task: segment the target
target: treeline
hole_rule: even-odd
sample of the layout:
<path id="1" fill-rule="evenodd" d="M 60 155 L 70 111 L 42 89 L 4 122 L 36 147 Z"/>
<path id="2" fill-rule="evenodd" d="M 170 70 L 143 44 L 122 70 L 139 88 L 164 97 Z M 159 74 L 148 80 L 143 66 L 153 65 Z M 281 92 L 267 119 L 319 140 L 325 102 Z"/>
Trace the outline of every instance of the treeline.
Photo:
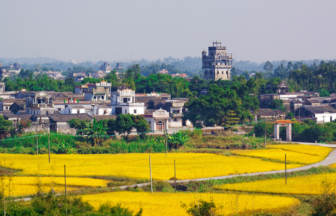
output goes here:
<path id="1" fill-rule="evenodd" d="M 14 216 L 21 215 L 29 216 L 44 215 L 80 215 L 93 216 L 91 215 L 100 216 L 110 215 L 127 216 L 141 216 L 143 211 L 142 207 L 136 212 L 132 211 L 127 208 L 121 206 L 121 204 L 113 205 L 106 203 L 99 206 L 98 210 L 95 210 L 93 206 L 86 201 L 84 201 L 79 197 L 74 198 L 72 197 L 67 197 L 63 195 L 57 195 L 52 191 L 46 194 L 41 190 L 42 186 L 37 184 L 36 186 L 37 190 L 37 195 L 29 202 L 20 202 L 14 199 L 5 199 L 3 191 L 0 195 L 0 208 L 4 210 L 0 212 L 0 215 Z"/>
<path id="2" fill-rule="evenodd" d="M 303 121 L 297 121 L 297 119 L 291 119 L 295 122 L 292 125 L 292 140 L 302 142 L 315 142 L 313 141 L 322 142 L 336 142 L 336 121 L 329 122 L 324 124 L 318 124 L 314 121 L 307 119 Z M 265 135 L 265 122 L 260 122 L 254 125 L 254 132 L 256 136 L 261 137 Z M 274 133 L 274 124 L 267 124 L 267 128 L 266 132 L 268 137 L 272 137 Z M 282 140 L 286 140 L 286 128 L 281 126 L 280 131 L 280 136 Z"/>

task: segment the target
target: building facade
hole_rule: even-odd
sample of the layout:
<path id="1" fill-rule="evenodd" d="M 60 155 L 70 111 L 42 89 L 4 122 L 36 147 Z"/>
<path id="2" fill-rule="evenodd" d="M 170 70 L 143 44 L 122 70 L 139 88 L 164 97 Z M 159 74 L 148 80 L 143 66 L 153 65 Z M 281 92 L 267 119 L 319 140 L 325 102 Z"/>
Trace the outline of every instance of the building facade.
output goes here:
<path id="1" fill-rule="evenodd" d="M 206 52 L 206 50 L 202 51 L 202 67 L 204 79 L 209 80 L 220 80 L 218 79 L 226 80 L 230 80 L 230 72 L 232 68 L 232 54 L 230 55 L 229 56 L 226 52 L 226 47 L 222 46 L 222 42 L 220 41 L 213 41 L 213 45 L 212 47 L 208 47 L 208 56 Z"/>

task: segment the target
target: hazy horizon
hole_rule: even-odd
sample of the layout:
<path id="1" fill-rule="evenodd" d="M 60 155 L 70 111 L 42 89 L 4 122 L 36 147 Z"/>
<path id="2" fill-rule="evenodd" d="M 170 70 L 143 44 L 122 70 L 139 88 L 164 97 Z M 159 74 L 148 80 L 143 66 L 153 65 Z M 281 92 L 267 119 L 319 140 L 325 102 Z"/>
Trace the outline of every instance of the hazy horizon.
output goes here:
<path id="1" fill-rule="evenodd" d="M 99 61 L 155 60 L 167 57 L 180 58 L 187 56 L 200 57 L 203 49 L 207 49 L 213 40 L 222 40 L 224 45 L 237 61 L 244 60 L 260 63 L 266 61 L 285 60 L 336 59 L 336 46 L 334 40 L 336 32 L 332 26 L 336 16 L 333 11 L 336 5 L 336 1 L 291 1 L 287 0 L 277 1 L 258 0 L 254 1 L 223 1 L 197 2 L 188 0 L 182 1 L 130 1 L 124 2 L 75 0 L 71 1 L 60 0 L 55 2 L 38 0 L 25 1 L 21 0 L 13 0 L 0 3 L 3 9 L 0 15 L 0 23 L 2 27 L 0 45 L 0 58 L 24 58 L 45 57 L 67 61 L 75 60 L 76 62 Z"/>

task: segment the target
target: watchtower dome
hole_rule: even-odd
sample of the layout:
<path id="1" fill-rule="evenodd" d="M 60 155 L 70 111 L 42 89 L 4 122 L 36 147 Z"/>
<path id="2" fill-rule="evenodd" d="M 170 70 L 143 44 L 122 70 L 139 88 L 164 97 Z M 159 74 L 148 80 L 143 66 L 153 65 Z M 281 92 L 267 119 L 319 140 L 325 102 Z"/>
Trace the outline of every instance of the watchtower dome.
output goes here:
<path id="1" fill-rule="evenodd" d="M 209 80 L 220 80 L 218 79 L 226 80 L 230 80 L 230 71 L 232 68 L 232 54 L 230 54 L 230 55 L 226 53 L 226 47 L 222 45 L 222 41 L 212 41 L 213 45 L 212 47 L 208 47 L 208 56 L 205 50 L 202 51 L 202 67 L 204 79 Z"/>

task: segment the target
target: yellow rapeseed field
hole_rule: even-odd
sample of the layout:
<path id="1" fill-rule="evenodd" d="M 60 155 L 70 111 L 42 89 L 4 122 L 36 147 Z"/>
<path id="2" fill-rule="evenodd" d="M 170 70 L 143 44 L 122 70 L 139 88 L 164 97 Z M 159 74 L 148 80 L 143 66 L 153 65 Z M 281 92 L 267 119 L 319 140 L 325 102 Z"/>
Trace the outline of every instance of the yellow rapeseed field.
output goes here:
<path id="1" fill-rule="evenodd" d="M 10 195 L 11 196 L 19 196 L 36 194 L 38 186 L 39 184 L 44 192 L 48 192 L 52 188 L 57 192 L 64 192 L 64 177 L 37 177 L 39 176 L 34 177 L 24 176 L 26 177 L 19 176 L 15 176 L 9 177 L 0 178 L 0 188 L 4 190 L 6 196 Z M 67 177 L 67 190 L 73 190 L 78 189 L 84 187 L 92 187 L 107 186 L 108 181 L 99 179 L 83 178 L 71 177 Z"/>
<path id="2" fill-rule="evenodd" d="M 285 162 L 285 153 L 287 158 L 287 162 L 292 163 L 305 164 L 309 164 L 316 163 L 325 159 L 328 154 L 333 150 L 332 148 L 315 146 L 314 147 L 306 145 L 268 145 L 268 149 L 254 150 L 234 150 L 233 153 L 237 155 L 245 156 L 249 156 L 270 159 Z"/>
<path id="3" fill-rule="evenodd" d="M 225 190 L 239 191 L 258 192 L 278 194 L 304 194 L 308 195 L 315 194 L 321 194 L 327 188 L 332 191 L 336 190 L 336 173 L 329 173 L 327 174 L 323 174 L 311 175 L 296 177 L 287 178 L 287 185 L 285 185 L 285 178 L 278 179 L 264 180 L 252 182 L 239 183 L 235 184 L 228 184 L 216 186 L 213 188 Z"/>
<path id="4" fill-rule="evenodd" d="M 33 195 L 37 193 L 38 189 L 36 186 L 30 185 L 11 185 L 11 187 L 9 187 L 8 184 L 5 188 L 4 192 L 5 196 L 24 196 Z M 64 186 L 52 186 L 54 187 L 46 186 L 42 186 L 41 189 L 43 192 L 48 193 L 52 188 L 57 193 L 64 192 Z M 67 191 L 77 190 L 79 188 L 75 187 L 67 187 Z"/>
<path id="5" fill-rule="evenodd" d="M 1 166 L 22 170 L 18 175 L 47 175 L 62 176 L 64 172 L 64 163 L 66 166 L 68 176 L 121 176 L 142 179 L 149 179 L 149 154 L 139 153 L 132 154 L 120 154 L 72 155 L 68 154 L 64 155 L 51 155 L 51 163 L 49 164 L 47 155 L 34 155 L 12 154 L 0 154 Z M 212 154 L 188 153 L 170 153 L 166 157 L 164 153 L 155 153 L 151 155 L 153 179 L 166 180 L 174 176 L 174 160 L 176 160 L 176 171 L 178 179 L 193 179 L 197 178 L 221 176 L 235 174 L 250 173 L 284 169 L 284 164 L 262 160 L 257 158 L 253 158 L 236 156 L 225 156 Z M 287 168 L 293 168 L 301 166 L 296 164 L 290 164 Z"/>
<path id="6" fill-rule="evenodd" d="M 235 214 L 239 212 L 262 210 L 270 210 L 283 209 L 292 206 L 298 205 L 301 202 L 295 198 L 262 195 L 230 194 L 223 194 L 215 193 L 217 194 L 198 193 L 200 194 L 192 193 L 162 193 L 158 192 L 153 193 L 143 192 L 109 192 L 111 193 L 106 193 L 91 195 L 85 195 L 82 197 L 84 201 L 87 201 L 97 209 L 101 204 L 108 203 L 113 205 L 120 203 L 125 207 L 127 207 L 136 212 L 142 207 L 144 216 L 178 215 L 180 216 L 187 215 L 186 210 L 181 207 L 181 201 L 187 205 L 200 199 L 208 201 L 213 199 L 217 206 L 222 206 L 222 211 L 226 214 Z"/>
<path id="7" fill-rule="evenodd" d="M 268 145 L 267 148 L 273 148 L 282 149 L 290 151 L 304 153 L 310 155 L 322 156 L 326 156 L 333 150 L 334 150 L 333 148 L 317 146 L 307 145 L 302 145 L 292 144 L 288 145 L 283 144 L 285 145 Z"/>

